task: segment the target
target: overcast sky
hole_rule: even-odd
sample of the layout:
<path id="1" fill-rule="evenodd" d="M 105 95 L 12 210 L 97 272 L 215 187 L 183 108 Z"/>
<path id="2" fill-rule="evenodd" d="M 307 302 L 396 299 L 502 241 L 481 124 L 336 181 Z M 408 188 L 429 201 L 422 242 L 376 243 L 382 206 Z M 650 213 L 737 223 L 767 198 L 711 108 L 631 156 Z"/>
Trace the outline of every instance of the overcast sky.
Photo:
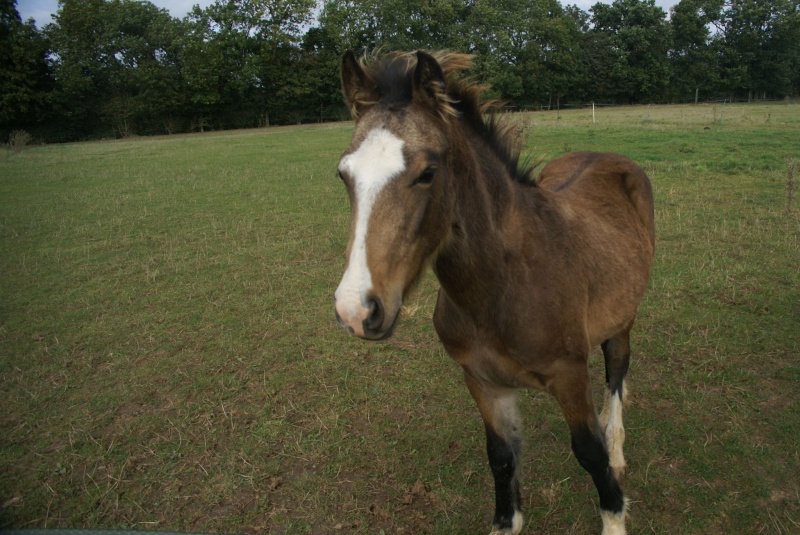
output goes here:
<path id="1" fill-rule="evenodd" d="M 54 14 L 58 8 L 58 0 L 17 0 L 17 9 L 23 21 L 32 18 L 36 21 L 36 25 L 40 28 L 44 25 L 52 21 L 51 14 Z M 154 5 L 167 9 L 173 17 L 182 18 L 191 10 L 193 5 L 198 4 L 204 7 L 214 0 L 150 0 Z"/>
<path id="2" fill-rule="evenodd" d="M 23 21 L 29 18 L 33 18 L 39 28 L 52 21 L 51 15 L 57 11 L 58 0 L 17 0 L 17 9 Z M 189 12 L 194 4 L 198 4 L 204 7 L 214 0 L 149 0 L 155 5 L 167 9 L 173 17 L 182 18 Z M 594 0 L 563 0 L 561 4 L 574 4 L 586 11 L 598 1 Z M 679 0 L 656 0 L 656 4 L 668 12 L 670 7 L 676 4 Z M 610 0 L 602 3 L 612 3 Z"/>

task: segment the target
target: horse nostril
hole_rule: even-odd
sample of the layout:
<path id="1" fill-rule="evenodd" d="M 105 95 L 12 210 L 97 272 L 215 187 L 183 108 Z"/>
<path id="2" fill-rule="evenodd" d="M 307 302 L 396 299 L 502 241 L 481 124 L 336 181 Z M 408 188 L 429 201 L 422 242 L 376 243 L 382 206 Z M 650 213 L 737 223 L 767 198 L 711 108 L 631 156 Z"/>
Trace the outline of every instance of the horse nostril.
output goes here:
<path id="1" fill-rule="evenodd" d="M 380 330 L 384 321 L 384 308 L 379 298 L 375 297 L 368 297 L 367 304 L 369 308 L 369 313 L 363 324 L 365 328 L 365 331 L 369 331 L 374 332 Z"/>

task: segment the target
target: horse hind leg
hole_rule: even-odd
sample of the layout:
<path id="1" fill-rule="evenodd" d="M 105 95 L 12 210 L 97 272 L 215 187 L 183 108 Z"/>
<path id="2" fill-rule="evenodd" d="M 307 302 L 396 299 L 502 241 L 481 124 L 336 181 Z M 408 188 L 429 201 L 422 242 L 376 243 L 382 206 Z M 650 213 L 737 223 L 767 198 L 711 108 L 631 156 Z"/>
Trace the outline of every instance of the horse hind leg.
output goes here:
<path id="1" fill-rule="evenodd" d="M 586 366 L 578 363 L 568 372 L 554 378 L 547 389 L 555 396 L 570 429 L 572 450 L 579 463 L 591 476 L 599 495 L 601 519 L 603 523 L 602 535 L 624 535 L 627 503 L 614 472 L 609 464 L 609 456 L 592 399 Z"/>
<path id="2" fill-rule="evenodd" d="M 605 341 L 601 346 L 605 361 L 607 389 L 603 409 L 600 416 L 600 422 L 609 454 L 610 464 L 615 476 L 619 478 L 623 475 L 626 467 L 623 451 L 625 436 L 623 421 L 623 404 L 628 395 L 624 379 L 628 370 L 630 355 L 629 335 L 630 327 L 624 331 Z"/>

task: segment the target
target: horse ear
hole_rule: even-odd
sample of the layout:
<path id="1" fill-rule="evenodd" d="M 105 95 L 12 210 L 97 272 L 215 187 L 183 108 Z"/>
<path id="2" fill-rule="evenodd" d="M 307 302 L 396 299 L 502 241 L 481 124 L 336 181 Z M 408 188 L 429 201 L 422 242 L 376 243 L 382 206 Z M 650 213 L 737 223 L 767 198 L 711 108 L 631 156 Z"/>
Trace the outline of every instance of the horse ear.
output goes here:
<path id="1" fill-rule="evenodd" d="M 342 58 L 341 67 L 342 89 L 345 102 L 350 110 L 353 117 L 356 118 L 367 109 L 378 101 L 379 96 L 376 84 L 360 64 L 351 50 L 348 50 Z"/>
<path id="2" fill-rule="evenodd" d="M 438 62 L 430 55 L 421 51 L 416 51 L 417 63 L 413 77 L 413 97 L 415 101 L 432 109 L 438 112 L 450 112 L 450 99 L 446 93 L 446 87 L 444 74 L 442 69 Z"/>

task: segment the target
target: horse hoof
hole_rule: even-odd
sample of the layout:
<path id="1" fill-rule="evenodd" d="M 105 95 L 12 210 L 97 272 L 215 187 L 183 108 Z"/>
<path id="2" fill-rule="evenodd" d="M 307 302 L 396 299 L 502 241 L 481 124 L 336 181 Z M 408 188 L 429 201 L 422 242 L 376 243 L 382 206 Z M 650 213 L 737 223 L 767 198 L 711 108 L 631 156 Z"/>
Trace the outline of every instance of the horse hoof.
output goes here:
<path id="1" fill-rule="evenodd" d="M 625 521 L 627 516 L 627 508 L 628 500 L 625 498 L 622 511 L 616 513 L 609 511 L 605 511 L 601 509 L 601 517 L 603 525 L 602 535 L 626 535 Z"/>
<path id="2" fill-rule="evenodd" d="M 509 528 L 501 528 L 495 525 L 490 533 L 490 535 L 518 535 L 522 531 L 523 523 L 523 518 L 522 514 L 518 511 L 516 511 L 512 519 L 512 526 Z"/>

